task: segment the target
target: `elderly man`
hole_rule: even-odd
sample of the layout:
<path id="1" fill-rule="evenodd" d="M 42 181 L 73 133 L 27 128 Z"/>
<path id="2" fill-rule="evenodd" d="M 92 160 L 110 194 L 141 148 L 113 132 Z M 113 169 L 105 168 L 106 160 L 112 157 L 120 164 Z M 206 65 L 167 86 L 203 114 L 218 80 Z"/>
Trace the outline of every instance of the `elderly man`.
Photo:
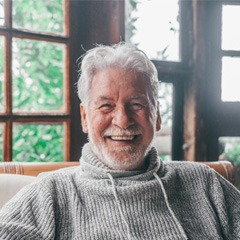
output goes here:
<path id="1" fill-rule="evenodd" d="M 156 131 L 160 129 L 161 121 L 157 99 L 158 91 L 157 71 L 145 54 L 133 46 L 122 43 L 115 46 L 99 46 L 87 52 L 82 60 L 80 76 L 78 83 L 78 91 L 81 102 L 80 108 L 83 131 L 89 135 L 89 142 L 83 148 L 80 167 L 64 169 L 40 178 L 35 182 L 27 187 L 3 207 L 0 214 L 0 239 L 105 239 L 142 239 L 146 240 L 165 239 L 178 240 L 193 239 L 240 239 L 240 194 L 238 190 L 216 173 L 201 164 L 180 162 L 164 163 L 159 159 L 156 150 L 151 146 Z"/>

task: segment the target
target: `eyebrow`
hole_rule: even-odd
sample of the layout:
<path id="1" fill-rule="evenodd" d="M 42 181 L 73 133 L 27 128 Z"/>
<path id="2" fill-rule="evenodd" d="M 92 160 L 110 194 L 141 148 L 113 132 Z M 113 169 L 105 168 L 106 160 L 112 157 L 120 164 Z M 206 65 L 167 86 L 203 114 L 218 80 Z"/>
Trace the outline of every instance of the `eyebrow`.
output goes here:
<path id="1" fill-rule="evenodd" d="M 131 100 L 140 99 L 147 100 L 146 96 L 143 94 L 139 95 L 133 96 L 130 98 Z"/>
<path id="2" fill-rule="evenodd" d="M 94 102 L 95 106 L 99 101 L 108 101 L 106 100 L 110 101 L 108 100 L 112 101 L 113 99 L 109 97 L 103 96 L 99 96 Z"/>
<path id="3" fill-rule="evenodd" d="M 100 96 L 94 101 L 94 105 L 97 105 L 99 102 L 104 101 L 113 101 L 113 98 L 104 96 Z M 136 95 L 129 98 L 131 100 L 138 100 L 138 99 L 147 101 L 147 99 L 145 95 L 143 94 L 139 95 Z"/>

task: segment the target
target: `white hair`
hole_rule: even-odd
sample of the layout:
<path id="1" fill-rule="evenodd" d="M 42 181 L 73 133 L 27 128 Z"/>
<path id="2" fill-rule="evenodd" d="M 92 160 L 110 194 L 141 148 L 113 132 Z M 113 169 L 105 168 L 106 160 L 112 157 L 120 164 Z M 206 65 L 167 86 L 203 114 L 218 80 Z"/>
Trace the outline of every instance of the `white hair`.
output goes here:
<path id="1" fill-rule="evenodd" d="M 97 45 L 95 48 L 91 49 L 84 54 L 81 58 L 81 66 L 79 72 L 80 74 L 77 85 L 79 98 L 84 106 L 87 107 L 91 93 L 91 86 L 94 75 L 99 71 L 109 68 L 113 67 L 122 69 L 125 71 L 133 71 L 137 74 L 142 74 L 149 84 L 149 88 L 152 93 L 153 99 L 153 104 L 156 108 L 158 99 L 158 80 L 157 71 L 153 63 L 149 59 L 144 52 L 140 50 L 134 45 L 121 42 L 120 43 L 112 46 Z"/>

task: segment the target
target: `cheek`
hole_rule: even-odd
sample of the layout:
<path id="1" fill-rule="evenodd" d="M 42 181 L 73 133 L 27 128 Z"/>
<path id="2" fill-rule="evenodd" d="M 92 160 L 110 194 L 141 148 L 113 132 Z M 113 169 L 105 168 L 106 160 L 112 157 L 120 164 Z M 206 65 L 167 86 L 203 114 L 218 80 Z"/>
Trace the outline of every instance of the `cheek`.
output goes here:
<path id="1" fill-rule="evenodd" d="M 157 120 L 156 119 L 151 113 L 152 112 L 147 111 L 143 113 L 138 115 L 136 118 L 137 121 L 146 127 L 149 128 L 155 124 L 153 123 Z"/>
<path id="2" fill-rule="evenodd" d="M 101 135 L 104 131 L 109 126 L 109 122 L 108 118 L 105 118 L 107 117 L 100 115 L 102 114 L 97 114 L 95 115 L 94 115 L 90 117 L 89 116 L 88 122 L 90 123 L 89 126 L 91 129 L 92 134 L 97 135 Z"/>
<path id="3" fill-rule="evenodd" d="M 154 134 L 156 127 L 156 119 L 158 119 L 149 112 L 148 112 L 141 115 L 136 118 L 137 119 L 137 123 L 144 129 L 145 135 L 147 137 L 152 138 Z"/>

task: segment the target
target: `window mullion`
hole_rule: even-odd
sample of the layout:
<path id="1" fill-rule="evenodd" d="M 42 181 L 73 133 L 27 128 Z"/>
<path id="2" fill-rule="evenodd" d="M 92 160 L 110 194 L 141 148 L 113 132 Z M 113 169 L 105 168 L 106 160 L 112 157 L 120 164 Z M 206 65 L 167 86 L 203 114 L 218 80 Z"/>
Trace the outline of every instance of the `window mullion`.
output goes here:
<path id="1" fill-rule="evenodd" d="M 5 0 L 4 3 L 5 19 L 5 23 L 7 29 L 12 28 L 12 0 Z"/>
<path id="2" fill-rule="evenodd" d="M 3 139 L 3 161 L 6 162 L 12 161 L 12 122 L 10 119 L 4 124 Z"/>
<path id="3" fill-rule="evenodd" d="M 5 83 L 4 89 L 5 103 L 5 111 L 6 119 L 7 119 L 4 125 L 3 136 L 3 160 L 9 162 L 7 161 L 12 161 L 12 107 L 12 75 L 11 71 L 12 65 L 12 16 L 11 12 L 12 8 L 12 1 L 5 1 L 4 3 L 5 19 L 6 28 L 10 30 L 8 32 L 5 36 L 5 45 L 4 43 L 5 49 L 4 53 L 5 57 L 4 59 Z"/>

